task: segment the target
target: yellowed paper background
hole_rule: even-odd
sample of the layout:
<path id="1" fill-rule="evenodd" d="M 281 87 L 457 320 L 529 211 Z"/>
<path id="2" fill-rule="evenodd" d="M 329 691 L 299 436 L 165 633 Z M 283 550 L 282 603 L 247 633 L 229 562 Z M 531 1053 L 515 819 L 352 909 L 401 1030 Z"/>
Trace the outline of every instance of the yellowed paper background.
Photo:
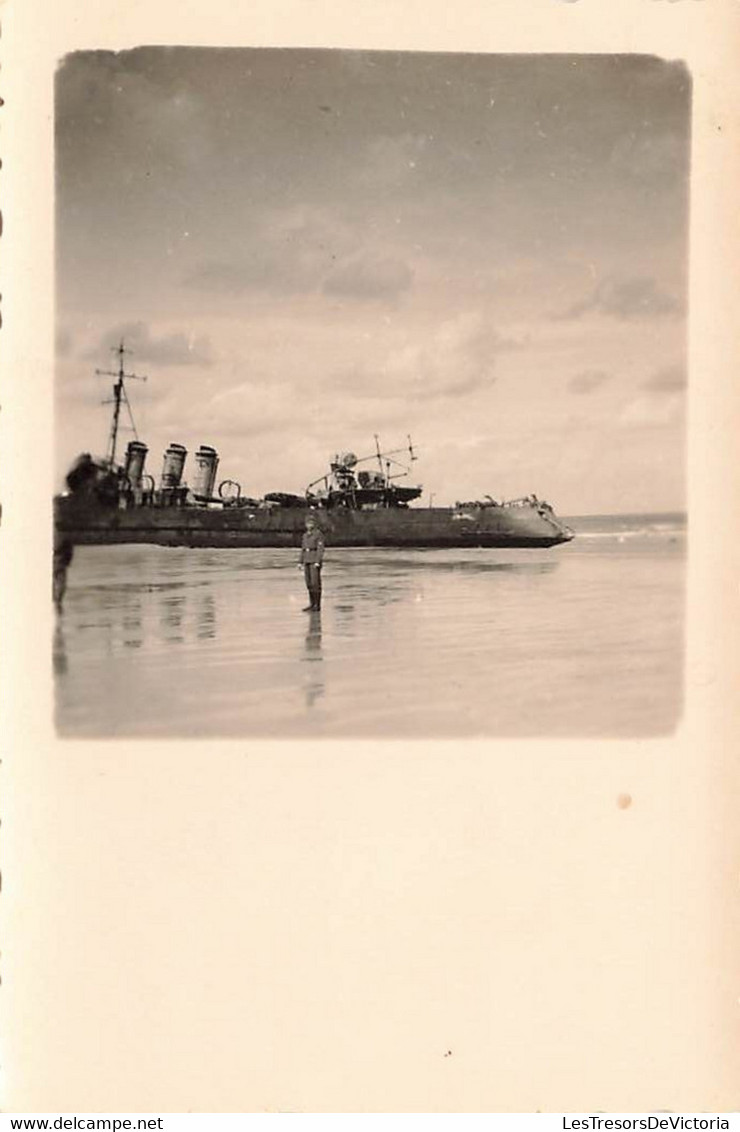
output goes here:
<path id="1" fill-rule="evenodd" d="M 738 848 L 737 817 L 738 537 L 738 140 L 740 7 L 709 0 L 598 2 L 327 3 L 89 4 L 26 0 L 3 7 L 3 154 L 2 641 L 5 890 L 3 899 L 6 1111 L 276 1111 L 727 1110 L 738 1103 Z M 646 52 L 688 61 L 694 80 L 691 248 L 688 648 L 685 715 L 674 738 L 648 742 L 284 743 L 59 743 L 52 728 L 50 562 L 53 420 L 53 76 L 56 60 L 70 50 L 176 43 L 505 51 Z"/>

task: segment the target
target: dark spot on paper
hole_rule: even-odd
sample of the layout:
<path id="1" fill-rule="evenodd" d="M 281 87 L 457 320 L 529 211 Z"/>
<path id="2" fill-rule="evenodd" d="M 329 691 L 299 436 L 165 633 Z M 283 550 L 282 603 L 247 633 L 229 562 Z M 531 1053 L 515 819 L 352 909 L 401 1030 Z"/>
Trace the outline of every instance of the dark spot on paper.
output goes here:
<path id="1" fill-rule="evenodd" d="M 623 793 L 618 796 L 617 800 L 617 804 L 619 808 L 623 810 L 629 808 L 632 803 L 632 799 L 630 794 L 626 793 Z"/>

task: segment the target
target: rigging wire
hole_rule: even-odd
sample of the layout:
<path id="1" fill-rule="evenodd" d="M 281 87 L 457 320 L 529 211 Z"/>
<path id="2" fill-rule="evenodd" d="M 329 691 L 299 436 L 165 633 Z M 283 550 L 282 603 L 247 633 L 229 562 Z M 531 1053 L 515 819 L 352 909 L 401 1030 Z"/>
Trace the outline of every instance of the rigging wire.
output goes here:
<path id="1" fill-rule="evenodd" d="M 125 386 L 122 383 L 122 392 L 124 401 L 127 409 L 128 415 L 135 440 L 139 440 L 138 432 L 136 426 L 131 406 Z"/>

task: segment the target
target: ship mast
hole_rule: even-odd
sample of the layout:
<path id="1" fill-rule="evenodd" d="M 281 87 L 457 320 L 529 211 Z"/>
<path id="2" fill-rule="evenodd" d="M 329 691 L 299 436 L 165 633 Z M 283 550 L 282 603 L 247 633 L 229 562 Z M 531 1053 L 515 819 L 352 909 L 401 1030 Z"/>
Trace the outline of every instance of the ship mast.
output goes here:
<path id="1" fill-rule="evenodd" d="M 374 437 L 376 449 L 376 454 L 381 475 L 383 476 L 385 486 L 388 487 L 388 471 L 383 466 L 383 455 L 381 451 L 380 443 L 378 435 L 374 433 Z"/>
<path id="2" fill-rule="evenodd" d="M 134 436 L 138 439 L 137 432 L 129 400 L 126 392 L 125 381 L 131 379 L 146 381 L 147 376 L 124 372 L 124 354 L 133 352 L 125 349 L 123 338 L 118 346 L 111 348 L 114 353 L 118 355 L 118 371 L 108 371 L 97 369 L 95 374 L 116 377 L 116 382 L 113 387 L 113 399 L 102 403 L 114 405 L 106 461 L 111 469 L 115 467 L 115 461 L 121 406 L 125 403 Z"/>

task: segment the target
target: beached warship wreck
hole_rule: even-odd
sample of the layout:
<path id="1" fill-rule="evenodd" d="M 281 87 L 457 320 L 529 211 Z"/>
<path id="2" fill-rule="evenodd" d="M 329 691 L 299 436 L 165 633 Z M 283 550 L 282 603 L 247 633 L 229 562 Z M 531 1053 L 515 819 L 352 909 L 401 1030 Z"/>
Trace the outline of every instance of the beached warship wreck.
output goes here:
<path id="1" fill-rule="evenodd" d="M 147 543 L 169 546 L 208 547 L 291 547 L 299 545 L 308 513 L 317 519 L 329 546 L 433 548 L 452 547 L 550 547 L 570 540 L 574 533 L 558 519 L 550 505 L 532 496 L 508 502 L 497 502 L 489 496 L 450 507 L 410 506 L 422 496 L 422 487 L 400 484 L 416 457 L 410 440 L 403 450 L 383 451 L 376 436 L 376 452 L 360 459 L 352 452 L 335 455 L 328 473 L 307 486 L 304 495 L 272 491 L 259 500 L 243 495 L 239 484 L 226 478 L 217 484 L 219 457 L 213 446 L 202 445 L 194 455 L 195 466 L 189 486 L 182 480 L 188 451 L 175 442 L 166 449 L 159 484 L 144 470 L 148 447 L 137 439 L 129 441 L 123 463 L 117 462 L 116 453 L 121 407 L 125 406 L 134 424 L 124 382 L 131 376 L 123 371 L 124 343 L 118 347 L 119 365 L 113 390 L 113 415 L 107 457 L 95 460 L 88 453 L 78 457 L 67 476 L 67 491 L 53 501 L 57 536 L 77 544 Z M 360 467 L 374 462 L 378 468 Z"/>

